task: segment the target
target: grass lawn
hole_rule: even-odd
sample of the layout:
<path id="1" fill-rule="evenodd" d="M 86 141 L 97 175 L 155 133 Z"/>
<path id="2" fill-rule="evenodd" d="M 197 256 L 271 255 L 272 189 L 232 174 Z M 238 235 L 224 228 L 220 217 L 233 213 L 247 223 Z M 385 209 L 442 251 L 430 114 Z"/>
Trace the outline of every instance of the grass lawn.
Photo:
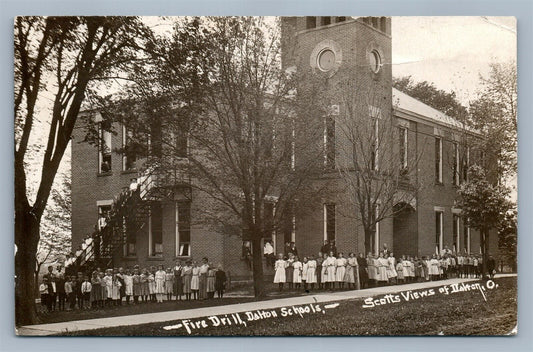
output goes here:
<path id="1" fill-rule="evenodd" d="M 437 287 L 433 296 L 406 301 L 402 298 L 400 303 L 390 303 L 370 308 L 363 308 L 363 299 L 338 301 L 338 306 L 327 309 L 320 303 L 323 312 L 282 317 L 280 308 L 277 317 L 245 322 L 247 326 L 234 324 L 223 326 L 193 329 L 191 335 L 207 336 L 250 335 L 262 336 L 317 335 L 492 335 L 509 333 L 517 323 L 517 290 L 516 277 L 496 279 L 497 288 L 485 291 L 487 302 L 484 301 L 481 293 L 478 289 L 446 295 L 439 293 Z M 109 328 L 69 333 L 73 336 L 89 335 L 98 336 L 190 336 L 184 328 L 166 330 L 162 327 L 183 323 L 180 321 Z M 241 317 L 246 321 L 246 314 L 240 313 Z M 373 298 L 383 298 L 383 296 L 377 296 Z"/>

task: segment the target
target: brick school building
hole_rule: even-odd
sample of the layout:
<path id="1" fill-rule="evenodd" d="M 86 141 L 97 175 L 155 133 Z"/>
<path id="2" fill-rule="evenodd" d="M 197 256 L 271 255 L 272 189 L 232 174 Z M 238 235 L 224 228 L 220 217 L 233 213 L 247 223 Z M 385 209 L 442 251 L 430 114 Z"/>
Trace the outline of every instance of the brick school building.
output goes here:
<path id="1" fill-rule="evenodd" d="M 331 84 L 323 88 L 331 90 L 333 116 L 343 117 L 346 108 L 334 85 L 347 70 L 354 75 L 357 89 L 363 92 L 371 86 L 380 103 L 369 107 L 369 116 L 384 121 L 391 121 L 398 128 L 400 139 L 388 141 L 401 150 L 406 166 L 413 169 L 400 192 L 411 194 L 411 197 L 399 197 L 399 203 L 409 200 L 395 216 L 381 221 L 372 235 L 369 248 L 365 248 L 365 238 L 361 224 L 352 216 L 347 195 L 342 190 L 342 179 L 334 180 L 338 190 L 311 206 L 312 210 L 302 217 L 295 213 L 290 231 L 273 232 L 271 238 L 276 253 L 283 252 L 286 242 L 295 242 L 301 255 L 317 254 L 325 240 L 335 240 L 338 250 L 344 252 L 377 252 L 385 246 L 398 257 L 403 254 L 415 256 L 429 255 L 446 249 L 480 255 L 480 237 L 478 232 L 468 228 L 461 217 L 461 210 L 455 206 L 458 185 L 465 180 L 467 166 L 486 158 L 480 151 L 469 147 L 464 141 L 463 135 L 479 138 L 475 131 L 466 131 L 460 122 L 393 88 L 392 83 L 392 68 L 391 19 L 387 17 L 284 17 L 282 21 L 283 66 L 294 67 L 297 71 L 329 75 Z M 98 265 L 127 266 L 138 264 L 142 267 L 162 264 L 170 268 L 176 259 L 200 259 L 207 256 L 213 264 L 220 264 L 235 277 L 250 277 L 251 270 L 244 254 L 246 245 L 239 236 L 227 236 L 200 224 L 196 219 L 202 215 L 195 210 L 204 202 L 195 192 L 184 187 L 186 175 L 158 173 L 148 177 L 145 170 L 141 171 L 141 159 L 114 151 L 128 144 L 128 126 L 115 125 L 116 135 L 102 130 L 100 146 L 83 142 L 85 134 L 82 124 L 75 128 L 72 139 L 72 234 L 73 252 L 85 251 L 84 247 L 76 248 L 84 239 L 109 222 L 112 216 L 116 223 L 121 216 L 111 213 L 117 203 L 136 210 L 135 226 L 125 227 L 121 234 L 98 239 L 98 256 L 106 259 Z M 334 171 L 343 160 L 338 124 L 326 122 L 324 134 L 325 168 L 331 167 L 331 178 L 337 177 Z M 497 238 L 493 233 L 489 245 L 490 254 L 497 255 Z M 137 179 L 137 199 L 130 199 L 132 179 Z M 185 140 L 182 162 L 186 162 L 187 145 Z M 409 165 L 412 156 L 417 156 L 416 165 Z M 172 197 L 155 195 L 172 193 Z M 423 187 L 411 187 L 415 182 Z"/>

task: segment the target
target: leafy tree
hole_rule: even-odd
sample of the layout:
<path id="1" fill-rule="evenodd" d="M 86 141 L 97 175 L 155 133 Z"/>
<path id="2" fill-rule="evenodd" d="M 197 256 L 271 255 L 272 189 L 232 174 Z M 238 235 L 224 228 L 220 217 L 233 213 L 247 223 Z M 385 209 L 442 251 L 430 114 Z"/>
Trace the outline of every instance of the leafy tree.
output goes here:
<path id="1" fill-rule="evenodd" d="M 16 247 L 15 262 L 16 285 L 15 289 L 16 325 L 36 323 L 38 319 L 35 308 L 34 294 L 34 275 L 36 255 L 41 234 L 40 225 L 50 194 L 54 179 L 71 136 L 73 129 L 91 82 L 124 68 L 139 57 L 138 49 L 144 38 L 150 37 L 150 33 L 138 18 L 131 17 L 16 17 L 14 27 L 15 81 L 14 93 L 15 139 L 15 240 Z M 36 113 L 41 113 L 48 117 L 49 128 L 40 167 L 41 175 L 33 205 L 29 197 L 25 161 L 32 137 L 35 133 Z M 51 99 L 49 106 L 45 103 Z"/>
<path id="2" fill-rule="evenodd" d="M 513 210 L 506 213 L 505 218 L 500 225 L 498 229 L 498 245 L 501 255 L 507 263 L 507 264 L 511 265 L 513 271 L 516 271 L 517 265 L 517 211 Z"/>
<path id="3" fill-rule="evenodd" d="M 460 103 L 457 99 L 455 92 L 447 92 L 438 88 L 431 82 L 426 81 L 418 82 L 414 82 L 411 76 L 406 76 L 408 77 L 393 78 L 393 87 L 409 95 L 459 121 L 466 121 L 468 113 L 467 108 Z"/>
<path id="4" fill-rule="evenodd" d="M 317 175 L 315 169 L 322 133 L 322 122 L 313 118 L 320 115 L 316 102 L 318 87 L 299 87 L 299 75 L 282 69 L 279 27 L 256 17 L 213 17 L 200 20 L 196 18 L 181 20 L 170 38 L 156 41 L 150 49 L 153 62 L 140 68 L 129 77 L 137 86 L 101 105 L 106 114 L 122 121 L 135 130 L 136 140 L 147 149 L 145 134 L 150 134 L 150 154 L 145 162 L 146 166 L 170 176 L 169 181 L 176 184 L 172 191 L 188 198 L 190 189 L 201 203 L 193 210 L 197 215 L 196 220 L 224 235 L 237 236 L 251 243 L 254 290 L 257 297 L 264 296 L 262 241 L 264 237 L 292 222 L 292 213 L 303 210 L 308 199 L 320 191 L 311 188 L 309 180 Z"/>
<path id="5" fill-rule="evenodd" d="M 468 226 L 480 231 L 481 237 L 481 246 L 483 258 L 483 273 L 486 273 L 486 265 L 488 257 L 489 231 L 494 229 L 498 229 L 501 225 L 511 207 L 511 204 L 508 199 L 510 190 L 504 186 L 490 182 L 487 177 L 485 170 L 481 166 L 474 165 L 469 168 L 469 176 L 468 181 L 460 185 L 458 192 L 460 197 L 457 205 L 462 209 L 462 214 Z"/>
<path id="6" fill-rule="evenodd" d="M 51 192 L 51 201 L 48 202 L 43 217 L 41 227 L 41 233 L 38 246 L 36 258 L 35 279 L 36 288 L 38 285 L 38 274 L 43 264 L 63 259 L 71 251 L 71 190 L 70 177 L 66 175 L 62 175 L 61 188 L 53 188 Z"/>
<path id="7" fill-rule="evenodd" d="M 492 177 L 502 182 L 516 174 L 517 162 L 517 86 L 516 64 L 512 62 L 507 63 L 495 63 L 491 65 L 489 77 L 481 77 L 482 87 L 476 99 L 470 103 L 470 117 L 472 126 L 481 131 L 485 137 L 481 147 L 487 155 L 487 165 L 491 166 L 490 172 Z"/>
<path id="8" fill-rule="evenodd" d="M 300 81 L 297 75 L 282 69 L 279 28 L 265 23 L 262 18 L 247 17 L 243 18 L 211 18 L 208 23 L 212 29 L 210 36 L 210 61 L 205 66 L 212 64 L 210 86 L 204 93 L 206 112 L 197 124 L 191 128 L 190 135 L 193 152 L 189 155 L 192 187 L 209 200 L 211 209 L 217 209 L 206 216 L 226 227 L 243 229 L 243 238 L 251 242 L 253 275 L 255 297 L 264 296 L 262 253 L 262 239 L 291 221 L 295 211 L 303 212 L 308 199 L 317 193 L 311 187 L 309 180 L 317 175 L 316 162 L 322 127 L 312 99 L 316 90 L 297 86 Z M 266 203 L 273 202 L 274 214 L 268 214 Z"/>

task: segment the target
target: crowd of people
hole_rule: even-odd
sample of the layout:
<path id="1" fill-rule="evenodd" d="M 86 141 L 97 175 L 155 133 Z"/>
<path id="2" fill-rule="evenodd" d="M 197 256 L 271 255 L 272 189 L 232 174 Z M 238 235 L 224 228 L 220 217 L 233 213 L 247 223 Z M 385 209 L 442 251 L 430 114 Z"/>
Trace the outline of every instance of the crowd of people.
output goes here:
<path id="1" fill-rule="evenodd" d="M 126 304 L 138 304 L 150 302 L 160 303 L 164 300 L 201 300 L 215 298 L 215 292 L 218 298 L 223 298 L 227 280 L 226 274 L 220 264 L 216 267 L 208 262 L 208 258 L 204 257 L 200 263 L 189 260 L 183 262 L 177 259 L 174 268 L 165 268 L 162 264 L 156 267 L 140 268 L 138 264 L 130 268 L 109 268 L 104 271 L 99 268 L 95 269 L 90 276 L 79 272 L 75 275 L 66 275 L 62 270 L 62 266 L 57 266 L 55 273 L 53 265 L 48 267 L 48 273 L 44 275 L 39 288 L 41 297 L 41 303 L 47 311 L 82 309 L 95 309 Z"/>
<path id="2" fill-rule="evenodd" d="M 385 244 L 383 250 L 377 255 L 360 253 L 357 255 L 351 251 L 346 257 L 343 252 L 338 252 L 334 241 L 326 241 L 317 256 L 313 255 L 299 257 L 297 248 L 293 242 L 285 244 L 285 253 L 280 253 L 273 264 L 275 273 L 273 282 L 279 284 L 279 291 L 283 290 L 285 284 L 291 289 L 342 289 L 358 289 L 395 284 L 440 280 L 452 277 L 465 278 L 480 278 L 482 274 L 482 256 L 464 253 L 456 253 L 446 248 L 439 254 L 418 257 L 402 255 L 398 260 Z M 271 243 L 265 245 L 264 253 L 268 264 L 272 263 L 273 248 Z M 495 270 L 495 261 L 493 257 L 489 256 L 487 267 L 489 275 L 493 277 Z"/>

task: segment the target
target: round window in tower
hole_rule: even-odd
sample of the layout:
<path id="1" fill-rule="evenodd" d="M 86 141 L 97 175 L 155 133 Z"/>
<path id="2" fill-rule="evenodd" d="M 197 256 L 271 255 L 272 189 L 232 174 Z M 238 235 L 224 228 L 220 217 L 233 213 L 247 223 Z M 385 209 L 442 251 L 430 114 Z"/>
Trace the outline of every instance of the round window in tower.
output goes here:
<path id="1" fill-rule="evenodd" d="M 381 61 L 381 57 L 378 51 L 376 50 L 370 51 L 369 60 L 371 70 L 375 73 L 378 73 L 380 69 L 382 64 Z"/>
<path id="2" fill-rule="evenodd" d="M 330 49 L 328 48 L 321 51 L 318 56 L 317 61 L 318 66 L 321 70 L 326 72 L 331 70 L 335 67 L 336 59 L 335 53 Z"/>

